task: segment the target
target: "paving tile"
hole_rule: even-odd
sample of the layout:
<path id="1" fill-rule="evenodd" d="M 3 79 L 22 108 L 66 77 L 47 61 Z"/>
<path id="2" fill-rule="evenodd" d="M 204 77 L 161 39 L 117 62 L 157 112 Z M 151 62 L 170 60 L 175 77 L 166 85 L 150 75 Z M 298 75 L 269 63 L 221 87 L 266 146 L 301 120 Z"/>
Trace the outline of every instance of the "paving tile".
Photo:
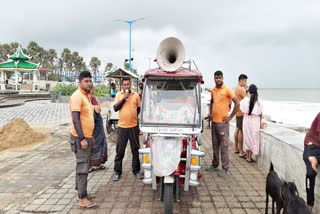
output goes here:
<path id="1" fill-rule="evenodd" d="M 8 173 L 5 170 L 3 176 L 14 175 L 13 173 L 22 172 L 24 176 L 34 176 L 34 182 L 16 181 L 20 186 L 24 188 L 26 193 L 30 194 L 28 203 L 24 202 L 16 206 L 31 211 L 47 211 L 59 213 L 85 213 L 77 208 L 76 197 L 76 192 L 74 189 L 74 164 L 75 166 L 74 154 L 71 153 L 67 143 L 69 137 L 68 134 L 70 127 L 66 127 L 57 129 L 55 133 L 59 133 L 59 141 L 55 141 L 47 145 L 40 146 L 37 150 L 26 153 L 20 158 L 12 158 L 4 162 L 0 161 L 0 166 L 5 163 L 12 168 L 12 166 L 19 167 L 18 170 L 13 170 Z M 207 172 L 203 172 L 204 177 L 201 181 L 201 186 L 197 187 L 191 187 L 189 191 L 185 193 L 181 188 L 180 203 L 174 202 L 174 213 L 221 213 L 225 214 L 230 213 L 260 213 L 264 208 L 264 193 L 265 183 L 264 174 L 257 168 L 256 164 L 247 164 L 243 162 L 230 149 L 230 176 L 225 179 L 219 178 L 216 173 Z M 115 153 L 115 144 L 109 142 L 109 161 L 104 165 L 108 168 L 103 171 L 96 172 L 89 175 L 88 191 L 96 195 L 95 201 L 99 207 L 93 210 L 85 211 L 87 213 L 163 213 L 163 202 L 157 200 L 160 192 L 152 190 L 151 185 L 144 185 L 141 180 L 135 179 L 131 172 L 132 156 L 128 147 L 125 158 L 123 162 L 123 175 L 120 181 L 115 183 L 111 179 L 113 172 L 113 161 Z M 212 156 L 211 138 L 209 130 L 205 130 L 203 137 L 203 149 L 207 155 L 204 160 L 204 167 L 210 165 Z M 61 112 L 40 120 L 44 121 L 57 120 L 57 117 L 69 117 L 68 106 L 60 107 L 52 105 L 46 105 Z M 9 187 L 0 187 L 1 192 L 11 192 L 17 189 L 17 186 L 13 185 Z M 46 179 L 57 175 L 57 169 L 61 169 L 60 176 L 47 181 Z M 33 119 L 21 112 L 21 116 L 32 123 Z M 26 111 L 33 112 L 37 113 L 43 110 L 39 109 L 30 111 L 31 106 L 27 106 Z M 40 104 L 33 107 L 38 109 Z M 0 121 L 2 116 L 0 108 Z"/>

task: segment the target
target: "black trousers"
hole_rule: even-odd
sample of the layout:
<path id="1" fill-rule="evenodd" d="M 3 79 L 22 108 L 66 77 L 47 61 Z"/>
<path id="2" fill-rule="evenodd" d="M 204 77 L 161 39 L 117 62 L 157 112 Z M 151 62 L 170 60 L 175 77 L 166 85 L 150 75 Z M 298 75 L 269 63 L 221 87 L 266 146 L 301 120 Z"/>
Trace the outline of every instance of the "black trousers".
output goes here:
<path id="1" fill-rule="evenodd" d="M 306 178 L 306 182 L 305 180 L 306 187 L 307 199 L 307 203 L 309 206 L 313 206 L 314 204 L 315 199 L 314 198 L 315 180 L 317 173 L 312 169 L 310 161 L 309 162 L 308 157 L 313 156 L 315 156 L 320 164 L 320 147 L 313 145 L 305 145 L 304 148 L 303 159 L 306 165 L 306 171 L 307 169 Z"/>
<path id="2" fill-rule="evenodd" d="M 140 172 L 140 168 L 139 151 L 138 151 L 140 147 L 139 140 L 139 126 L 135 126 L 137 127 L 129 128 L 123 128 L 119 127 L 118 130 L 118 142 L 116 146 L 116 154 L 114 168 L 115 173 L 119 174 L 120 176 L 122 173 L 122 161 L 124 157 L 127 144 L 128 140 L 130 141 L 130 145 L 132 153 L 132 171 L 134 174 L 138 172 Z"/>

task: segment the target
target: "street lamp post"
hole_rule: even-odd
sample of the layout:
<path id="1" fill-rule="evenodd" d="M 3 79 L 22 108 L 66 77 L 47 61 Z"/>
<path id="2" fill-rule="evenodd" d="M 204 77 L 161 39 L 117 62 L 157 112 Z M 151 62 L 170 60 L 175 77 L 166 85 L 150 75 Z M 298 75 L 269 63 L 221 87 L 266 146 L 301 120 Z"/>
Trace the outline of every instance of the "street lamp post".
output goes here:
<path id="1" fill-rule="evenodd" d="M 145 18 L 139 18 L 141 19 L 131 20 L 115 20 L 117 21 L 121 21 L 126 23 L 129 24 L 129 59 L 128 57 L 129 63 L 129 69 L 132 73 L 132 65 L 131 60 L 132 62 L 131 53 L 132 49 L 131 48 L 132 44 L 131 40 L 132 24 L 137 21 L 144 19 Z"/>

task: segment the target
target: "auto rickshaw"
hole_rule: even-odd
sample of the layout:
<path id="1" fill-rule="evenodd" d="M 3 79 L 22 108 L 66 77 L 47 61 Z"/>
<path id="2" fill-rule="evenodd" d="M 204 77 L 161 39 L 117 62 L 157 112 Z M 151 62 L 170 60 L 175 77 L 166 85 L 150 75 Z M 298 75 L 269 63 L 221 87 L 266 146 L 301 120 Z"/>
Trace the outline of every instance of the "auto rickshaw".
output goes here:
<path id="1" fill-rule="evenodd" d="M 202 130 L 201 103 L 201 84 L 203 84 L 203 79 L 200 71 L 191 69 L 191 60 L 188 68 L 182 66 L 187 63 L 184 60 L 185 53 L 183 44 L 176 38 L 171 37 L 162 41 L 157 52 L 157 61 L 159 68 L 152 69 L 147 71 L 144 76 L 144 88 L 142 98 L 142 104 L 140 120 L 140 128 L 144 135 L 144 147 L 138 151 L 143 157 L 142 168 L 144 176 L 143 183 L 152 185 L 153 190 L 159 189 L 160 194 L 160 198 L 164 203 L 164 213 L 168 214 L 173 212 L 173 202 L 180 202 L 180 193 L 179 189 L 183 187 L 184 191 L 188 191 L 190 186 L 196 186 L 200 185 L 201 171 L 201 159 L 205 154 L 201 149 L 201 134 Z"/>

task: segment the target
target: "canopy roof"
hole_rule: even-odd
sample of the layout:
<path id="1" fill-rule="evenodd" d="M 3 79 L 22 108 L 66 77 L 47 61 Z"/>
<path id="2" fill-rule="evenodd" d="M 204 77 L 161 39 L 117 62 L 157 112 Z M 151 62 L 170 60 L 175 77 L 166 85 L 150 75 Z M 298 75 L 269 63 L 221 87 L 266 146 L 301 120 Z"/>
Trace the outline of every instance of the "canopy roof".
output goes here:
<path id="1" fill-rule="evenodd" d="M 10 56 L 9 57 L 8 61 L 0 63 L 0 70 L 7 71 L 21 71 L 38 70 L 39 68 L 39 64 L 36 64 L 28 61 L 31 57 L 24 54 L 20 46 L 19 46 L 14 54 Z"/>
<path id="2" fill-rule="evenodd" d="M 32 57 L 25 55 L 27 54 L 24 54 L 22 49 L 21 46 L 19 46 L 16 51 L 13 55 L 9 56 L 9 59 L 16 60 L 14 61 L 19 60 L 30 60 L 31 58 Z"/>
<path id="3" fill-rule="evenodd" d="M 140 79 L 141 78 L 137 75 L 127 70 L 119 68 L 120 69 L 117 69 L 113 71 L 108 73 L 106 77 L 109 78 L 125 78 L 127 77 L 136 79 Z"/>
<path id="4" fill-rule="evenodd" d="M 22 69 L 37 70 L 39 66 L 39 65 L 26 61 L 15 61 L 11 60 L 13 61 L 9 61 L 1 63 L 0 64 L 0 69 L 10 70 L 11 69 L 15 70 L 16 69 L 20 70 Z"/>

